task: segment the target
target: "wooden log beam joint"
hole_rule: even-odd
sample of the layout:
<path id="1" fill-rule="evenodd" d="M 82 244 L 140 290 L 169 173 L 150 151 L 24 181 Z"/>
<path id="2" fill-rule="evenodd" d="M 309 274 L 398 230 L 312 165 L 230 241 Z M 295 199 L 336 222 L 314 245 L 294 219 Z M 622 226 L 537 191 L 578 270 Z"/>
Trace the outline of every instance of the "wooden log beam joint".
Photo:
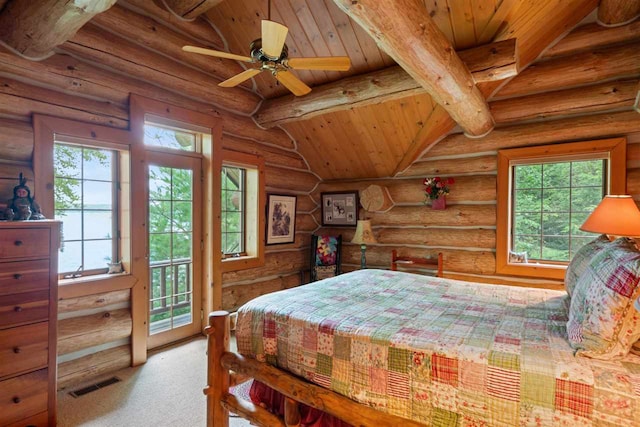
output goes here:
<path id="1" fill-rule="evenodd" d="M 6 5 L 0 15 L 0 39 L 8 46 L 18 53 L 29 59 L 39 60 L 51 55 L 55 47 L 62 44 L 70 38 L 87 22 L 96 15 L 107 10 L 115 4 L 117 0 L 91 0 L 79 1 L 57 0 L 25 1 L 13 0 Z"/>
<path id="2" fill-rule="evenodd" d="M 597 21 L 601 26 L 612 27 L 621 26 L 631 22 L 640 17 L 640 0 L 601 0 L 599 5 L 598 12 Z"/>
<path id="3" fill-rule="evenodd" d="M 352 77 L 315 87 L 312 93 L 304 97 L 289 95 L 265 101 L 254 117 L 261 126 L 268 128 L 293 121 L 306 119 L 333 112 L 346 110 L 351 108 L 377 104 L 423 93 L 425 89 L 399 66 L 393 66 L 385 69 Z M 482 82 L 500 80 L 515 76 L 519 70 L 519 65 L 516 40 L 510 39 L 458 52 L 475 82 Z"/>
<path id="4" fill-rule="evenodd" d="M 423 1 L 417 0 L 362 0 L 355 2 L 348 0 L 333 0 L 338 6 L 376 40 L 378 46 L 388 54 L 423 87 L 429 92 L 434 100 L 444 108 L 469 136 L 482 136 L 490 132 L 494 125 L 487 103 L 474 81 L 470 73 L 445 36 L 430 17 Z"/>

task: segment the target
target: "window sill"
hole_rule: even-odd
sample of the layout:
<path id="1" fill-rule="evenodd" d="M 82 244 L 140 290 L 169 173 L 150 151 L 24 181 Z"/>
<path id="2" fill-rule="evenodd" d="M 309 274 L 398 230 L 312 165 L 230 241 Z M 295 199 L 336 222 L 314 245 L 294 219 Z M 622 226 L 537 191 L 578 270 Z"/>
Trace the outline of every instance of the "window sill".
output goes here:
<path id="1" fill-rule="evenodd" d="M 521 276 L 540 278 L 565 280 L 564 279 L 567 267 L 567 265 L 541 264 L 540 263 L 509 263 L 501 265 L 499 263 L 496 267 L 496 273 L 508 275 Z"/>
<path id="2" fill-rule="evenodd" d="M 222 261 L 222 272 L 228 272 L 248 269 L 252 268 L 256 268 L 264 265 L 264 258 L 259 257 L 255 256 L 243 256 L 241 257 L 235 257 L 224 259 Z"/>
<path id="3" fill-rule="evenodd" d="M 139 279 L 127 272 L 114 274 L 103 274 L 58 280 L 58 295 L 59 299 L 75 298 L 83 296 L 91 295 L 127 289 L 131 289 Z"/>

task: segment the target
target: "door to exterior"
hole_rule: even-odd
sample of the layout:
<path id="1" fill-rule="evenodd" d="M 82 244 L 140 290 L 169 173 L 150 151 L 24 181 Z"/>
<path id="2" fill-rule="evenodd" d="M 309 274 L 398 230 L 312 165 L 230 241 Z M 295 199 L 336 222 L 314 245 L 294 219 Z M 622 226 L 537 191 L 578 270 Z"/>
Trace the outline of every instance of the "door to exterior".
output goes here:
<path id="1" fill-rule="evenodd" d="M 201 179 L 201 158 L 184 155 L 148 152 L 148 257 L 149 263 L 148 348 L 157 347 L 200 333 L 202 321 L 201 302 L 202 289 L 201 282 Z"/>

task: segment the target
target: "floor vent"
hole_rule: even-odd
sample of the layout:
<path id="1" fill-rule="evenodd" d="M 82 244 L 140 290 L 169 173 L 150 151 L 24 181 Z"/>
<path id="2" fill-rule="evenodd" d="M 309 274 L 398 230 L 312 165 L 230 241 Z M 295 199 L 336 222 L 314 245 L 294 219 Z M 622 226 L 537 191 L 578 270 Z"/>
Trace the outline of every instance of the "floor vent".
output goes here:
<path id="1" fill-rule="evenodd" d="M 117 383 L 121 381 L 118 377 L 112 377 L 102 381 L 82 388 L 69 393 L 70 395 L 76 398 L 87 394 L 97 390 L 113 384 Z"/>

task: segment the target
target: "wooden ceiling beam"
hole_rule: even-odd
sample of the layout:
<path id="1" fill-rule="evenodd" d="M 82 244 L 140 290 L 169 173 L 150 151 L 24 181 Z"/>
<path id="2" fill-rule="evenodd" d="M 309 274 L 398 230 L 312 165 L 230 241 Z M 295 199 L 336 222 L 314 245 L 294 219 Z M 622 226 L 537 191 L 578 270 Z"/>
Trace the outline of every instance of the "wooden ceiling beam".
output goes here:
<path id="1" fill-rule="evenodd" d="M 553 57 L 574 54 L 588 50 L 592 50 L 608 46 L 640 40 L 640 20 L 639 20 L 626 25 L 613 28 L 602 27 L 596 23 L 587 24 L 580 27 L 570 33 L 556 44 L 543 52 L 541 58 L 545 59 Z"/>
<path id="2" fill-rule="evenodd" d="M 640 17 L 640 0 L 600 0 L 599 8 L 598 9 L 597 22 L 601 25 L 607 27 L 614 27 L 624 25 L 631 22 Z"/>
<path id="3" fill-rule="evenodd" d="M 29 59 L 38 60 L 51 55 L 55 47 L 60 45 L 74 36 L 83 25 L 96 15 L 105 11 L 115 4 L 116 0 L 86 0 L 82 2 L 77 2 L 65 0 L 34 0 L 28 1 L 12 0 L 6 4 L 0 15 L 0 40 L 16 52 Z"/>
<path id="4" fill-rule="evenodd" d="M 494 123 L 485 99 L 476 85 L 470 73 L 447 39 L 430 17 L 423 1 L 419 0 L 360 0 L 356 2 L 349 0 L 333 0 L 338 6 L 376 40 L 379 47 L 389 55 L 422 86 L 430 93 L 435 102 L 443 106 L 452 117 L 469 136 L 484 136 L 493 129 Z"/>
<path id="5" fill-rule="evenodd" d="M 303 97 L 289 95 L 265 101 L 255 117 L 256 121 L 262 126 L 268 128 L 296 120 L 308 119 L 322 114 L 375 104 L 424 93 L 425 89 L 399 66 L 394 66 L 382 70 L 351 77 L 316 87 L 311 93 Z M 476 83 L 504 79 L 517 75 L 519 68 L 516 39 L 511 39 L 457 52 L 469 70 Z"/>
<path id="6" fill-rule="evenodd" d="M 162 0 L 166 7 L 173 13 L 187 20 L 194 19 L 207 11 L 222 2 L 224 0 Z"/>

